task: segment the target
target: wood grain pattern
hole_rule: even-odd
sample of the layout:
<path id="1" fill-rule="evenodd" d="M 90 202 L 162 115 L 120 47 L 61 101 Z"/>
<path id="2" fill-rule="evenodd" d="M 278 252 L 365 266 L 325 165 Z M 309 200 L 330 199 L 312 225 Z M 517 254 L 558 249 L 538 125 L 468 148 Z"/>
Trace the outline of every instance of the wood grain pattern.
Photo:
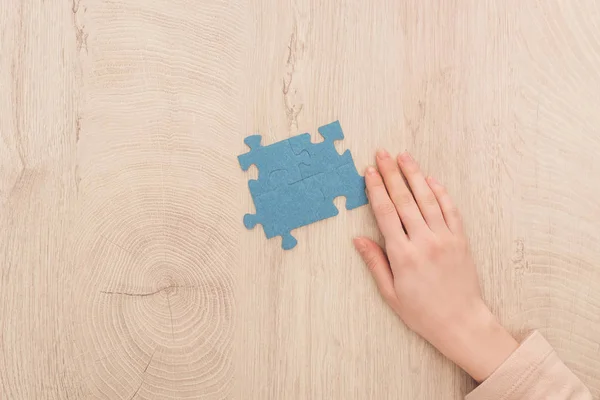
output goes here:
<path id="1" fill-rule="evenodd" d="M 364 207 L 295 231 L 299 244 L 293 251 L 283 252 L 277 239 L 266 241 L 260 227 L 247 232 L 240 221 L 253 207 L 245 182 L 257 174 L 240 172 L 235 156 L 244 151 L 243 137 L 259 131 L 267 144 L 307 131 L 339 118 L 347 137 L 338 149 L 351 148 L 359 170 L 371 164 L 376 147 L 412 151 L 427 172 L 446 184 L 463 211 L 488 302 L 510 330 L 520 336 L 538 328 L 595 396 L 600 396 L 600 191 L 600 73 L 600 4 L 596 1 L 409 0 L 398 2 L 274 0 L 83 0 L 63 1 L 7 0 L 0 10 L 0 398 L 13 399 L 243 399 L 459 399 L 474 386 L 468 377 L 401 324 L 384 305 L 350 243 L 355 234 L 377 234 L 370 211 Z"/>

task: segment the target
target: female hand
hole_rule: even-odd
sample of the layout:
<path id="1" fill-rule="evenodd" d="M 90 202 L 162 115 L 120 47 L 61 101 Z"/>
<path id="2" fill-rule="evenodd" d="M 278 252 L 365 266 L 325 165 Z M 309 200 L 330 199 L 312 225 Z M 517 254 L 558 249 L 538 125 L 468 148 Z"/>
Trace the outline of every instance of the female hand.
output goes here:
<path id="1" fill-rule="evenodd" d="M 482 300 L 476 267 L 470 253 L 459 213 L 444 187 L 432 178 L 425 179 L 418 165 L 408 153 L 402 153 L 395 161 L 385 150 L 377 152 L 377 165 L 379 172 L 373 167 L 368 167 L 365 176 L 368 196 L 379 228 L 385 240 L 385 250 L 368 238 L 361 237 L 354 239 L 354 244 L 371 272 L 380 292 L 387 303 L 409 328 L 419 334 L 478 381 L 484 380 L 518 347 L 518 343 L 497 321 Z M 410 187 L 405 184 L 402 173 Z"/>

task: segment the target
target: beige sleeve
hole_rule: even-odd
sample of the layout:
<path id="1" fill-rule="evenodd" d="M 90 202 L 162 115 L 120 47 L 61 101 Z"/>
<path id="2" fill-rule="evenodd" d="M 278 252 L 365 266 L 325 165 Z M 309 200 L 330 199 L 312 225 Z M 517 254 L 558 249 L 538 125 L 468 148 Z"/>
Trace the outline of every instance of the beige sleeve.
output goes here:
<path id="1" fill-rule="evenodd" d="M 518 348 L 496 371 L 473 391 L 466 396 L 466 400 L 561 400 L 592 400 L 591 393 L 583 384 L 564 364 L 553 349 L 540 333 L 534 331 Z"/>

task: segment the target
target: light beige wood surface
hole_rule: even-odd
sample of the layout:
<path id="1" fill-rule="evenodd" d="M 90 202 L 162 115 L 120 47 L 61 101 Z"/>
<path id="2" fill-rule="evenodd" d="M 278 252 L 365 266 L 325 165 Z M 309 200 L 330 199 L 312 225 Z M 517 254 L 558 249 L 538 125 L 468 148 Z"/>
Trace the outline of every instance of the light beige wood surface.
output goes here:
<path id="1" fill-rule="evenodd" d="M 600 397 L 600 2 L 593 0 L 566 1 L 420 0 L 386 1 L 248 0 L 2 0 L 0 14 L 0 399 L 459 399 L 475 385 L 468 377 L 407 329 L 386 309 L 350 243 L 354 234 L 378 235 L 368 206 L 347 213 L 343 198 L 335 201 L 341 212 L 337 217 L 294 231 L 299 246 L 283 253 L 279 239 L 266 240 L 260 227 L 248 232 L 242 225 L 243 214 L 254 209 L 245 183 L 258 172 L 242 173 L 235 156 L 246 151 L 242 138 L 259 131 L 268 144 L 308 130 L 317 141 L 317 127 L 339 118 L 346 135 L 338 150 L 351 149 L 359 170 L 371 163 L 376 147 L 413 152 L 425 170 L 446 184 L 463 211 L 487 301 L 510 330 L 520 337 L 539 328 L 574 372 Z"/>

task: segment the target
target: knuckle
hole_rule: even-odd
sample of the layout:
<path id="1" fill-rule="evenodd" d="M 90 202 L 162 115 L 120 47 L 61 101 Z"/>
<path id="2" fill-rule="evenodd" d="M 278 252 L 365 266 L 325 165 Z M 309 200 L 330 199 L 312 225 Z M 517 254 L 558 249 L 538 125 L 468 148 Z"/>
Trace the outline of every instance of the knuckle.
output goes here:
<path id="1" fill-rule="evenodd" d="M 394 206 L 391 202 L 387 201 L 386 201 L 375 204 L 373 207 L 376 214 L 383 215 L 391 215 L 396 212 L 396 210 Z"/>
<path id="2" fill-rule="evenodd" d="M 452 216 L 458 218 L 460 218 L 461 215 L 459 210 L 456 206 L 452 205 L 449 211 Z"/>
<path id="3" fill-rule="evenodd" d="M 395 203 L 399 205 L 400 206 L 405 207 L 409 205 L 414 201 L 413 198 L 412 194 L 408 192 L 402 192 L 404 193 L 397 194 L 395 197 Z"/>
<path id="4" fill-rule="evenodd" d="M 386 190 L 385 187 L 385 183 L 383 183 L 383 179 L 382 179 L 378 177 L 376 178 L 371 180 L 367 186 L 367 190 L 368 189 L 372 190 L 375 193 L 382 193 Z"/>
<path id="5" fill-rule="evenodd" d="M 423 198 L 422 200 L 425 206 L 429 206 L 430 207 L 436 205 L 437 205 L 437 200 L 435 196 L 432 192 L 428 192 Z"/>
<path id="6" fill-rule="evenodd" d="M 401 251 L 403 246 L 403 242 L 400 236 L 394 236 L 390 238 L 386 238 L 385 241 L 386 251 L 392 251 L 397 253 Z"/>
<path id="7" fill-rule="evenodd" d="M 407 249 L 402 252 L 401 256 L 402 264 L 408 267 L 410 267 L 417 263 L 417 255 L 415 251 L 408 249 Z"/>
<path id="8" fill-rule="evenodd" d="M 441 195 L 443 196 L 447 195 L 447 191 L 444 185 L 438 184 L 436 187 L 437 192 Z"/>
<path id="9" fill-rule="evenodd" d="M 445 247 L 445 242 L 444 240 L 439 238 L 432 234 L 428 240 L 428 244 L 431 249 L 435 250 L 439 250 Z"/>
<path id="10" fill-rule="evenodd" d="M 373 188 L 377 188 L 385 186 L 383 180 L 379 177 L 373 177 L 375 178 L 371 178 L 366 181 L 367 187 Z"/>
<path id="11" fill-rule="evenodd" d="M 388 258 L 402 262 L 404 261 L 405 251 L 400 244 L 398 240 L 392 239 L 390 241 L 386 240 L 386 251 Z"/>
<path id="12" fill-rule="evenodd" d="M 380 292 L 385 301 L 389 303 L 391 302 L 395 302 L 396 298 L 396 293 L 394 289 L 392 288 L 382 288 L 381 287 Z"/>
<path id="13" fill-rule="evenodd" d="M 455 248 L 461 245 L 461 239 L 457 236 L 448 231 L 448 232 L 441 234 L 437 236 L 437 239 L 441 247 L 446 248 Z"/>
<path id="14" fill-rule="evenodd" d="M 365 262 L 367 266 L 367 267 L 371 272 L 375 270 L 378 264 L 378 260 L 376 256 L 374 254 L 370 254 L 365 257 Z"/>
<path id="15" fill-rule="evenodd" d="M 435 238 L 430 238 L 426 240 L 426 244 L 425 246 L 427 253 L 430 257 L 436 257 L 440 256 L 443 252 L 444 247 L 443 243 L 439 240 Z"/>
<path id="16" fill-rule="evenodd" d="M 461 218 L 461 214 L 458 208 L 453 204 L 449 204 L 445 211 L 449 217 L 450 217 L 455 220 L 460 220 Z"/>

